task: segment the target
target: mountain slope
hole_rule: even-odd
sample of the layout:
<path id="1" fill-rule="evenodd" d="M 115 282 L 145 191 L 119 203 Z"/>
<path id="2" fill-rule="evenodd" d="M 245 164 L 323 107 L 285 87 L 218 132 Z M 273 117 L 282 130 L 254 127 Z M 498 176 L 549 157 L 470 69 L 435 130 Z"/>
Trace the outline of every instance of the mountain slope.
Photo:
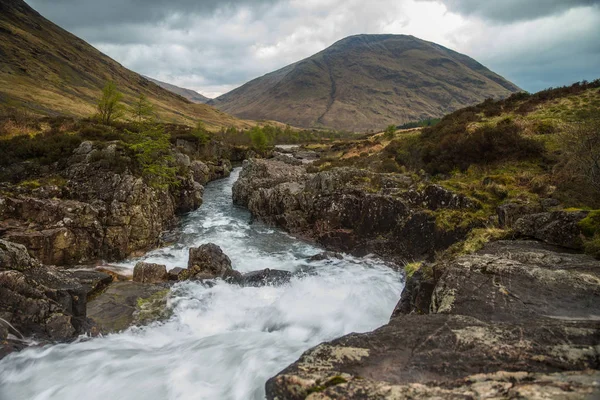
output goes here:
<path id="1" fill-rule="evenodd" d="M 206 105 L 193 104 L 186 99 L 162 88 L 140 75 L 125 68 L 87 43 L 47 20 L 21 0 L 1 0 L 0 5 L 0 106 L 23 108 L 41 115 L 68 115 L 82 117 L 91 116 L 95 111 L 95 105 L 107 80 L 114 80 L 119 88 L 125 95 L 125 103 L 132 103 L 140 93 L 145 94 L 154 105 L 162 121 L 188 124 L 193 124 L 200 119 L 208 126 L 214 128 L 222 126 L 245 126 L 249 124 Z"/>
<path id="2" fill-rule="evenodd" d="M 262 119 L 271 119 L 303 127 L 324 127 L 358 131 L 382 128 L 390 124 L 398 124 L 441 116 L 465 106 L 478 103 L 489 97 L 502 98 L 521 89 L 472 59 L 433 43 L 424 41 L 411 36 L 397 35 L 359 35 L 344 39 L 311 57 L 254 80 L 210 102 L 221 110 L 243 118 Z"/>
<path id="3" fill-rule="evenodd" d="M 200 104 L 204 104 L 212 100 L 193 90 L 183 88 L 164 82 L 148 77 L 144 77 L 152 82 L 163 88 L 181 96 L 185 98 L 194 103 Z"/>

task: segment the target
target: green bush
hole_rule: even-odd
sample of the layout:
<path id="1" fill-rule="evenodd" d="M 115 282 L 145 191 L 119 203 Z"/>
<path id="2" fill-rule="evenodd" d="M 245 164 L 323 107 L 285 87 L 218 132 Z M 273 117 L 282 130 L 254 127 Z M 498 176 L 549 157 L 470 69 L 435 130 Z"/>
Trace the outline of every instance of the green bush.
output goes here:
<path id="1" fill-rule="evenodd" d="M 6 166 L 15 163 L 26 161 L 35 161 L 41 164 L 51 164 L 70 157 L 75 149 L 81 144 L 82 140 L 79 136 L 65 133 L 55 133 L 50 131 L 33 137 L 27 135 L 17 136 L 7 140 L 0 140 L 0 154 L 3 154 L 0 158 L 0 165 Z"/>
<path id="2" fill-rule="evenodd" d="M 153 187 L 160 188 L 165 188 L 179 183 L 176 177 L 177 168 L 171 166 L 174 160 L 170 148 L 170 136 L 166 134 L 163 127 L 159 126 L 155 126 L 139 133 L 129 132 L 131 140 L 127 147 L 135 154 L 135 158 L 140 167 L 144 177 Z"/>

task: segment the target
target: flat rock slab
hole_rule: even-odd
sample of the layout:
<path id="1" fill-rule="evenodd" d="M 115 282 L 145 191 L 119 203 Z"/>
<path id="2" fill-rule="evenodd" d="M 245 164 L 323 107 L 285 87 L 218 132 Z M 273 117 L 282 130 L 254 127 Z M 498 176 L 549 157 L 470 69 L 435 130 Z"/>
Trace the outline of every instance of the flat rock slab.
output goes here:
<path id="1" fill-rule="evenodd" d="M 135 322 L 135 315 L 139 310 L 139 299 L 147 299 L 160 292 L 164 292 L 166 288 L 159 285 L 151 285 L 134 282 L 116 282 L 108 287 L 108 289 L 88 303 L 87 315 L 97 324 L 102 333 L 109 333 L 118 332 L 128 328 Z"/>
<path id="2" fill-rule="evenodd" d="M 88 296 L 91 296 L 95 294 L 111 283 L 114 277 L 109 274 L 100 271 L 92 270 L 65 270 L 64 273 L 67 276 L 79 282 L 86 291 Z"/>
<path id="3" fill-rule="evenodd" d="M 478 374 L 491 374 L 502 371 L 548 374 L 564 371 L 581 371 L 600 368 L 600 322 L 535 321 L 520 325 L 510 324 L 488 324 L 471 317 L 443 315 L 408 315 L 394 318 L 388 325 L 367 334 L 352 334 L 332 342 L 320 345 L 304 353 L 298 361 L 267 382 L 267 399 L 304 399 L 310 394 L 340 384 L 356 383 L 361 387 L 366 379 L 376 386 L 386 386 L 420 384 L 441 390 L 446 387 L 446 382 L 452 382 Z M 337 398 L 377 399 L 382 398 L 368 391 L 360 398 L 345 389 L 345 397 L 340 394 Z M 558 376 L 550 385 L 561 387 Z"/>
<path id="4" fill-rule="evenodd" d="M 600 320 L 600 261 L 584 254 L 574 254 L 567 250 L 531 241 L 499 241 L 488 245 L 477 254 L 466 256 L 444 266 L 444 273 L 437 283 L 432 299 L 431 311 L 437 313 L 469 315 L 484 321 L 514 322 L 543 317 L 561 319 Z"/>

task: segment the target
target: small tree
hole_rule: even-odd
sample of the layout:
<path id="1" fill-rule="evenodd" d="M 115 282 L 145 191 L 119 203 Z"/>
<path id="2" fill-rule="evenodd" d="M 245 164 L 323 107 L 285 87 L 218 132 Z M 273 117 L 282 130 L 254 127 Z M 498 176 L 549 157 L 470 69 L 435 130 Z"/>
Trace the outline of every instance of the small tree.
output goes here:
<path id="1" fill-rule="evenodd" d="M 387 139 L 393 139 L 396 131 L 396 126 L 394 125 L 390 125 L 385 129 L 384 133 L 384 137 Z"/>
<path id="2" fill-rule="evenodd" d="M 210 140 L 210 134 L 206 128 L 204 123 L 202 122 L 204 121 L 198 121 L 196 127 L 192 132 L 193 135 L 197 138 L 199 143 L 203 145 L 209 142 Z"/>
<path id="3" fill-rule="evenodd" d="M 123 94 L 117 90 L 116 84 L 112 81 L 108 81 L 102 91 L 102 96 L 98 104 L 99 117 L 101 122 L 106 125 L 109 125 L 114 120 L 119 118 L 123 115 L 124 107 L 122 103 Z"/>
<path id="4" fill-rule="evenodd" d="M 251 141 L 254 148 L 260 152 L 265 152 L 269 146 L 269 139 L 261 127 L 256 126 L 251 129 L 250 134 Z"/>
<path id="5" fill-rule="evenodd" d="M 139 123 L 150 122 L 155 119 L 154 107 L 153 105 L 144 94 L 140 94 L 139 98 L 135 102 L 131 110 L 134 120 Z"/>
<path id="6" fill-rule="evenodd" d="M 141 169 L 144 177 L 153 187 L 160 188 L 167 188 L 171 185 L 178 185 L 176 174 L 177 168 L 171 166 L 173 161 L 173 157 L 171 152 L 170 135 L 164 132 L 164 128 L 157 126 L 152 126 L 148 129 L 141 132 L 128 132 L 131 142 L 128 147 L 135 153 L 135 158 Z"/>

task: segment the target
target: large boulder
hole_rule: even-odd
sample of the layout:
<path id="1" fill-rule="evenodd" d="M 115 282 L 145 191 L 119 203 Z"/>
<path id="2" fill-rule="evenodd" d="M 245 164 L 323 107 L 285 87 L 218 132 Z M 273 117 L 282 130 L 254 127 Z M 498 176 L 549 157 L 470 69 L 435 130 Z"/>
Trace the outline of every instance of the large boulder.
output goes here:
<path id="1" fill-rule="evenodd" d="M 221 278 L 227 280 L 238 280 L 242 275 L 232 268 L 231 259 L 224 253 L 220 247 L 212 243 L 208 243 L 195 248 L 190 248 L 189 253 L 188 268 L 179 275 L 180 280 L 200 280 Z"/>
<path id="2" fill-rule="evenodd" d="M 152 263 L 138 262 L 134 267 L 133 276 L 133 281 L 143 283 L 159 283 L 168 281 L 169 279 L 168 273 L 165 265 L 156 264 Z"/>
<path id="3" fill-rule="evenodd" d="M 586 218 L 589 213 L 588 211 L 577 211 L 573 212 L 565 211 L 550 212 L 528 215 L 521 218 L 515 223 L 514 229 L 517 234 L 527 237 L 536 239 L 550 244 L 573 249 L 583 249 L 582 231 L 578 224 L 582 219 Z"/>
<path id="4" fill-rule="evenodd" d="M 600 360 L 600 261 L 582 254 L 573 254 L 561 248 L 533 241 L 500 241 L 486 245 L 480 252 L 436 264 L 431 267 L 426 280 L 418 270 L 408 281 L 401 300 L 388 324 L 372 332 L 361 334 L 352 334 L 318 346 L 304 353 L 300 359 L 266 383 L 268 400 L 318 398 L 328 399 L 435 398 L 446 399 L 479 398 L 595 398 L 600 396 Z"/>
<path id="5" fill-rule="evenodd" d="M 8 322 L 24 336 L 32 336 L 41 340 L 69 340 L 86 331 L 91 327 L 86 317 L 86 310 L 87 290 L 76 280 L 70 277 L 62 271 L 51 267 L 43 267 L 35 260 L 31 258 L 24 246 L 0 240 L 0 308 L 0 318 Z"/>

